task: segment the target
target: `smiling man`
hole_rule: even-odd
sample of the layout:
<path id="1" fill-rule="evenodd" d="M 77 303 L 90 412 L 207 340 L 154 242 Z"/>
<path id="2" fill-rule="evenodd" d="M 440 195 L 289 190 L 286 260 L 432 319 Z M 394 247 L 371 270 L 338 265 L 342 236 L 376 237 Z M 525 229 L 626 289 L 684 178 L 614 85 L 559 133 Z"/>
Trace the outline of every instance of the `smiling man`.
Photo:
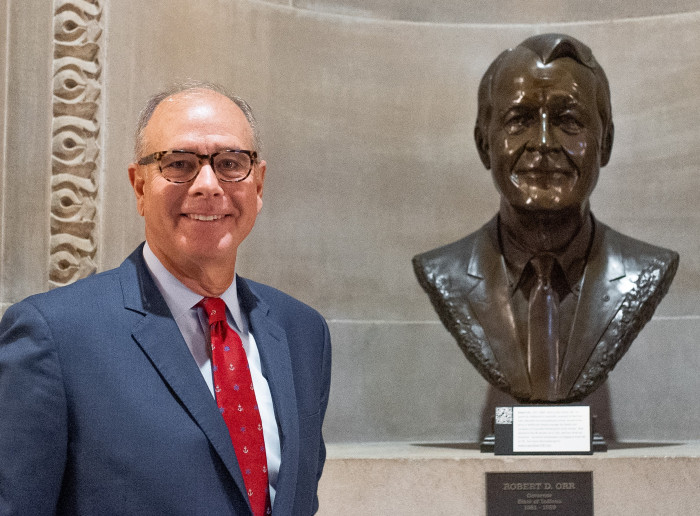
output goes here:
<path id="1" fill-rule="evenodd" d="M 193 82 L 154 96 L 141 113 L 136 138 L 136 160 L 127 168 L 140 214 L 144 217 L 146 240 L 120 267 L 47 293 L 30 297 L 7 310 L 0 328 L 0 514 L 162 514 L 311 515 L 318 509 L 317 487 L 326 455 L 321 430 L 328 399 L 330 380 L 330 340 L 326 322 L 315 310 L 274 289 L 236 275 L 237 250 L 252 229 L 261 207 L 266 164 L 259 156 L 260 147 L 256 124 L 248 103 L 211 84 Z"/>
<path id="2" fill-rule="evenodd" d="M 441 318 L 469 360 L 489 382 L 522 402 L 565 402 L 583 399 L 600 385 L 651 316 L 670 285 L 678 264 L 678 254 L 622 235 L 593 218 L 588 200 L 597 182 L 600 169 L 608 163 L 614 136 L 608 80 L 587 46 L 570 36 L 546 33 L 526 39 L 516 48 L 503 52 L 488 68 L 479 87 L 478 115 L 474 134 L 481 161 L 490 171 L 501 198 L 499 214 L 478 231 L 454 243 L 414 257 L 414 271 Z"/>

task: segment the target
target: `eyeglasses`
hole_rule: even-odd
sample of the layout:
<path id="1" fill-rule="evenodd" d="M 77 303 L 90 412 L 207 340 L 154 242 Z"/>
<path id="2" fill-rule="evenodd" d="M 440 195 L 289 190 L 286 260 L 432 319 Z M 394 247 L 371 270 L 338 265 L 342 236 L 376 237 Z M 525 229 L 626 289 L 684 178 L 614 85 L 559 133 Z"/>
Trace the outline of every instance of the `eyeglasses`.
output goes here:
<path id="1" fill-rule="evenodd" d="M 253 165 L 257 158 L 257 152 L 246 150 L 224 150 L 208 155 L 203 155 L 181 150 L 158 151 L 138 160 L 138 165 L 147 165 L 157 161 L 161 173 L 166 180 L 173 183 L 186 183 L 194 180 L 199 173 L 204 163 L 208 162 L 219 180 L 225 182 L 239 182 L 244 180 L 250 175 Z"/>

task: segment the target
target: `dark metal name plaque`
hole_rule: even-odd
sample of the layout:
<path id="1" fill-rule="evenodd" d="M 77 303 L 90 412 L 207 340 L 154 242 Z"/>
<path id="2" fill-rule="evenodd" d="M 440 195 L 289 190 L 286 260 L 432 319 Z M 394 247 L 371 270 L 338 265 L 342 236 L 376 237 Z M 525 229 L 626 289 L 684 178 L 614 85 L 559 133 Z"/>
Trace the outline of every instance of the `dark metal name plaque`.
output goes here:
<path id="1" fill-rule="evenodd" d="M 517 473 L 486 473 L 487 503 L 487 516 L 511 516 L 537 514 L 550 514 L 558 516 L 593 516 L 593 495 L 592 472 L 519 472 Z"/>

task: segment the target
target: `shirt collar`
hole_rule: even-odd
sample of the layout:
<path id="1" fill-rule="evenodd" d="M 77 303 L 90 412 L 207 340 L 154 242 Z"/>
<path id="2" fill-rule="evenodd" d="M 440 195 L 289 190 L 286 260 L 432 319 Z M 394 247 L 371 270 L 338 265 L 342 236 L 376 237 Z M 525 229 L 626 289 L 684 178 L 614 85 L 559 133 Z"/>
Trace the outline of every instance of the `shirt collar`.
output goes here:
<path id="1" fill-rule="evenodd" d="M 147 241 L 143 249 L 143 255 L 146 265 L 171 312 L 176 320 L 185 314 L 204 298 L 188 288 L 166 269 L 150 248 Z M 234 273 L 234 280 L 226 291 L 219 296 L 225 303 L 228 309 L 229 323 L 233 322 L 239 331 L 247 331 L 247 324 L 242 314 L 237 294 L 237 283 L 236 276 Z"/>
<path id="2" fill-rule="evenodd" d="M 552 253 L 564 274 L 570 290 L 574 292 L 583 275 L 591 242 L 593 237 L 594 225 L 592 216 L 590 216 L 579 231 L 565 247 L 557 252 Z M 501 230 L 500 220 L 497 229 L 498 234 L 494 235 L 498 240 L 509 273 L 512 279 L 511 290 L 515 290 L 524 278 L 522 277 L 527 265 L 534 255 L 525 249 L 516 241 L 508 235 L 506 231 Z"/>

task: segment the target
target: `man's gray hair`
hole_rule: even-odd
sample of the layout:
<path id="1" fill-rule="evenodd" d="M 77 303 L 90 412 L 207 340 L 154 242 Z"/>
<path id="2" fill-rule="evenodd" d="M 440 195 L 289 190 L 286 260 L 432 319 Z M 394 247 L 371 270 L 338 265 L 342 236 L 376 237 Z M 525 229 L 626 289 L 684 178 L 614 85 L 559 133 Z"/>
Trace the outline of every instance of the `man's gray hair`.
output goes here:
<path id="1" fill-rule="evenodd" d="M 253 150 L 259 153 L 262 146 L 256 120 L 253 114 L 250 106 L 243 98 L 233 95 L 222 86 L 218 84 L 204 81 L 192 80 L 188 80 L 184 82 L 176 83 L 167 89 L 153 95 L 148 100 L 141 111 L 138 118 L 135 135 L 135 144 L 134 146 L 135 160 L 141 159 L 145 144 L 144 137 L 145 129 L 153 114 L 157 107 L 166 99 L 174 95 L 185 92 L 195 92 L 198 90 L 204 90 L 216 92 L 226 97 L 239 107 L 244 114 L 252 130 Z"/>

